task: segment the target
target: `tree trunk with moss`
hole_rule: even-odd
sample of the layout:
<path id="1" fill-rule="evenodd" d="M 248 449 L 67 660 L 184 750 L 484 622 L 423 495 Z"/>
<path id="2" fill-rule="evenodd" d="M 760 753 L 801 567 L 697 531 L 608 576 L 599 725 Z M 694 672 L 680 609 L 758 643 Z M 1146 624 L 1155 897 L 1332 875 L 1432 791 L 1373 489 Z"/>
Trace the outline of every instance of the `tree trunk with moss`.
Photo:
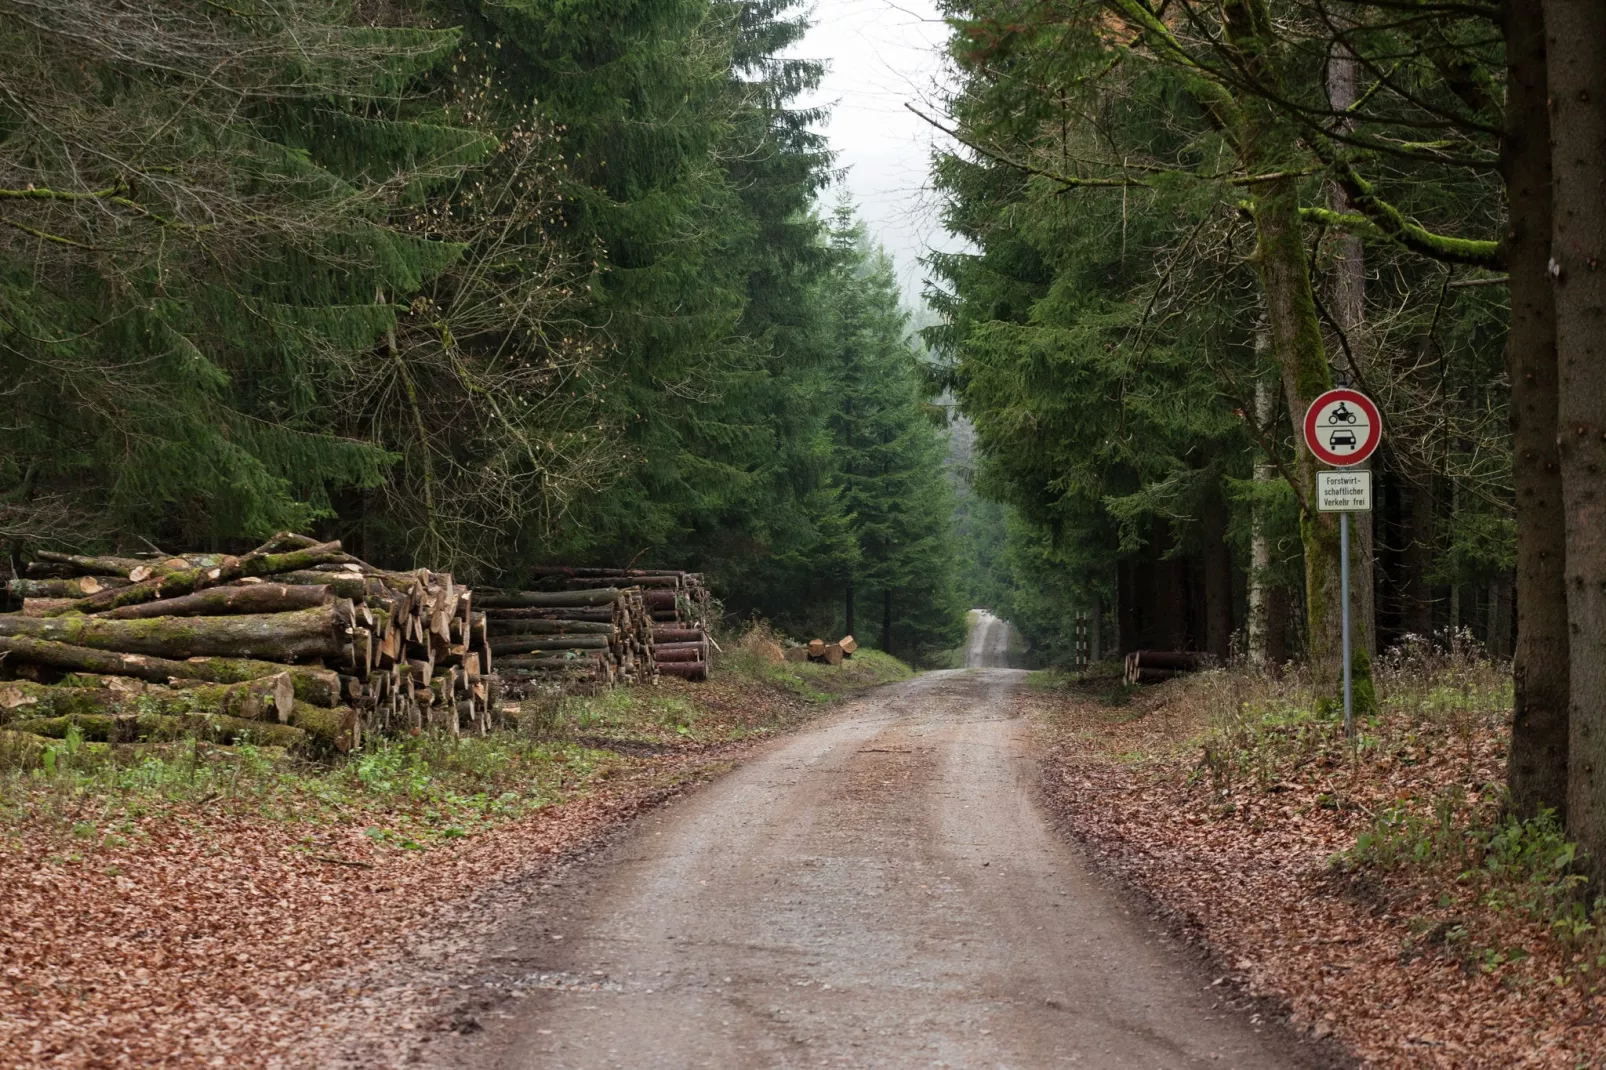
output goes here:
<path id="1" fill-rule="evenodd" d="M 231 685 L 203 683 L 177 688 L 134 686 L 127 688 L 58 686 L 19 681 L 0 682 L 0 716 L 9 721 L 23 718 L 150 713 L 174 716 L 196 713 L 217 714 L 248 720 L 271 720 L 286 724 L 293 712 L 293 688 L 288 673 L 262 679 Z"/>
<path id="2" fill-rule="evenodd" d="M 1342 626 L 1340 548 L 1337 515 L 1315 511 L 1316 460 L 1303 443 L 1303 418 L 1311 402 L 1333 384 L 1310 278 L 1310 266 L 1301 230 L 1298 179 L 1290 175 L 1308 162 L 1298 143 L 1295 130 L 1270 104 L 1250 98 L 1215 108 L 1232 125 L 1244 166 L 1256 174 L 1285 175 L 1256 183 L 1252 211 L 1257 233 L 1256 261 L 1263 286 L 1268 325 L 1297 443 L 1297 462 L 1292 476 L 1301 508 L 1300 528 L 1305 561 L 1308 655 L 1319 680 L 1326 681 L 1327 696 L 1338 697 L 1342 675 Z M 1288 60 L 1264 0 L 1237 0 L 1224 5 L 1225 30 L 1246 66 L 1267 88 L 1279 93 L 1289 81 L 1285 67 Z M 1372 712 L 1376 704 L 1366 643 L 1352 643 L 1352 671 L 1356 714 Z"/>
<path id="3" fill-rule="evenodd" d="M 296 612 L 256 615 L 180 618 L 163 617 L 145 620 L 110 620 L 99 617 L 75 615 L 47 618 L 0 616 L 0 636 L 30 637 L 98 649 L 173 658 L 205 656 L 252 657 L 291 660 L 339 656 L 349 647 L 352 607 L 345 600 Z"/>
<path id="4" fill-rule="evenodd" d="M 1597 0 L 1546 0 L 1543 6 L 1551 125 L 1553 213 L 1549 271 L 1554 282 L 1559 400 L 1557 436 L 1565 526 L 1569 669 L 1568 830 L 1588 856 L 1584 864 L 1597 883 L 1606 883 L 1606 165 L 1606 5 Z"/>
<path id="5" fill-rule="evenodd" d="M 1511 388 L 1510 414 L 1515 488 L 1517 639 L 1513 656 L 1514 716 L 1508 763 L 1509 798 L 1513 813 L 1526 820 L 1549 808 L 1565 820 L 1567 806 L 1569 670 L 1565 526 L 1556 435 L 1558 411 L 1555 300 L 1547 270 L 1550 256 L 1552 197 L 1543 13 L 1537 3 L 1505 5 L 1506 79 L 1506 128 L 1502 142 L 1502 168 L 1509 219 L 1506 246 L 1511 310 L 1506 356 Z"/>

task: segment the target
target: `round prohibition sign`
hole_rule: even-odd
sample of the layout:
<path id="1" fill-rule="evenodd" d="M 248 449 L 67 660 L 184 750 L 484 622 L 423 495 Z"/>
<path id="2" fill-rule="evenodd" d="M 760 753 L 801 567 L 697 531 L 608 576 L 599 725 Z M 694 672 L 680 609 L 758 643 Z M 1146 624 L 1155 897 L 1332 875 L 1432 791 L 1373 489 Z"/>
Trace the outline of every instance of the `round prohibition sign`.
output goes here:
<path id="1" fill-rule="evenodd" d="M 1312 402 L 1305 416 L 1303 428 L 1307 446 L 1318 460 L 1333 466 L 1350 466 L 1364 462 L 1376 450 L 1381 438 L 1381 419 L 1379 411 L 1370 398 L 1354 389 L 1339 388 L 1324 392 Z"/>

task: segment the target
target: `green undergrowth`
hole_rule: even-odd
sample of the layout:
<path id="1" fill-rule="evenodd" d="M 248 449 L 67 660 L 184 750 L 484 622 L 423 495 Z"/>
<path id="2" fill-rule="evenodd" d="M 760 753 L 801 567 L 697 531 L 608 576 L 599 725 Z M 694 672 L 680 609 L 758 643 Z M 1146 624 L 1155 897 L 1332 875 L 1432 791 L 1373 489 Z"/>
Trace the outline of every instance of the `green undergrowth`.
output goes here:
<path id="1" fill-rule="evenodd" d="M 1350 843 L 1330 860 L 1335 886 L 1414 919 L 1401 954 L 1452 953 L 1468 967 L 1491 971 L 1529 955 L 1535 929 L 1546 931 L 1561 950 L 1558 981 L 1581 976 L 1591 988 L 1606 981 L 1606 899 L 1591 895 L 1578 871 L 1577 849 L 1551 814 L 1521 822 L 1507 814 L 1504 777 L 1513 694 L 1509 666 L 1489 661 L 1469 642 L 1456 642 L 1449 650 L 1417 643 L 1390 650 L 1376 660 L 1379 709 L 1358 721 L 1351 739 L 1309 678 L 1297 670 L 1278 675 L 1237 667 L 1196 673 L 1158 686 L 1110 691 L 1109 680 L 1034 673 L 1032 687 L 1098 700 L 1093 715 L 1114 733 L 1092 733 L 1108 758 L 1125 764 L 1149 766 L 1211 802 L 1216 819 L 1230 821 L 1247 812 L 1259 828 L 1280 821 L 1337 821 Z"/>
<path id="2" fill-rule="evenodd" d="M 196 740 L 126 746 L 88 743 L 72 730 L 64 740 L 29 741 L 25 749 L 0 739 L 0 830 L 28 825 L 105 829 L 164 813 L 201 822 L 230 815 L 315 825 L 358 824 L 380 845 L 416 850 L 460 837 L 593 789 L 608 778 L 663 754 L 692 753 L 773 733 L 840 697 L 911 675 L 906 665 L 876 651 L 863 651 L 841 667 L 775 662 L 761 641 L 733 641 L 707 684 L 665 680 L 660 686 L 617 688 L 592 695 L 532 695 L 508 705 L 508 727 L 485 737 L 454 738 L 436 734 L 374 742 L 332 764 L 310 763 L 271 746 L 216 746 Z"/>
<path id="3" fill-rule="evenodd" d="M 135 747 L 87 747 L 72 733 L 47 751 L 39 765 L 0 772 L 0 823 L 14 828 L 24 823 L 95 828 L 167 814 L 201 819 L 247 816 L 313 825 L 371 823 L 370 835 L 382 844 L 412 849 L 459 837 L 574 795 L 624 763 L 620 755 L 563 739 L 532 740 L 512 731 L 458 740 L 433 734 L 378 743 L 329 766 L 290 757 L 282 749 L 242 744 L 226 748 L 193 740 Z"/>

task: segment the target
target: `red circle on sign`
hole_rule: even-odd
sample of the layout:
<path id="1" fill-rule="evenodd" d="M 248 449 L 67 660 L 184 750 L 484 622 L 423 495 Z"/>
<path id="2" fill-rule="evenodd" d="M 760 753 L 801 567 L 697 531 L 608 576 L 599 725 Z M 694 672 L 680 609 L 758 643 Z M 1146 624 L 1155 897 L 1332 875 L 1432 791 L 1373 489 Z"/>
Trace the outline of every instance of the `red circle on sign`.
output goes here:
<path id="1" fill-rule="evenodd" d="M 1365 395 L 1348 387 L 1326 391 L 1312 402 L 1305 415 L 1304 430 L 1306 444 L 1316 458 L 1331 466 L 1351 466 L 1364 462 L 1374 453 L 1381 438 L 1381 419 L 1378 407 Z"/>

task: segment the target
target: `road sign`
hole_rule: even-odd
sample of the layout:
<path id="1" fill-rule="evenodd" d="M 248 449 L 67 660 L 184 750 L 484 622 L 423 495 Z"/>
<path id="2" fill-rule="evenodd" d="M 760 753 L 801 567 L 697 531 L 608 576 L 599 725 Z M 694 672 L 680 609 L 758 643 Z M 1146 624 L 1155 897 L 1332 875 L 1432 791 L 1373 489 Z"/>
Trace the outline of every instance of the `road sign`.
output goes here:
<path id="1" fill-rule="evenodd" d="M 1369 512 L 1372 507 L 1371 494 L 1372 490 L 1371 471 L 1322 471 L 1317 473 L 1317 507 L 1319 512 Z"/>
<path id="2" fill-rule="evenodd" d="M 1380 442 L 1382 428 L 1380 414 L 1375 404 L 1362 393 L 1348 388 L 1339 388 L 1325 392 L 1314 400 L 1307 411 L 1304 422 L 1306 444 L 1317 459 L 1329 465 L 1349 466 L 1361 463 L 1371 456 Z"/>

